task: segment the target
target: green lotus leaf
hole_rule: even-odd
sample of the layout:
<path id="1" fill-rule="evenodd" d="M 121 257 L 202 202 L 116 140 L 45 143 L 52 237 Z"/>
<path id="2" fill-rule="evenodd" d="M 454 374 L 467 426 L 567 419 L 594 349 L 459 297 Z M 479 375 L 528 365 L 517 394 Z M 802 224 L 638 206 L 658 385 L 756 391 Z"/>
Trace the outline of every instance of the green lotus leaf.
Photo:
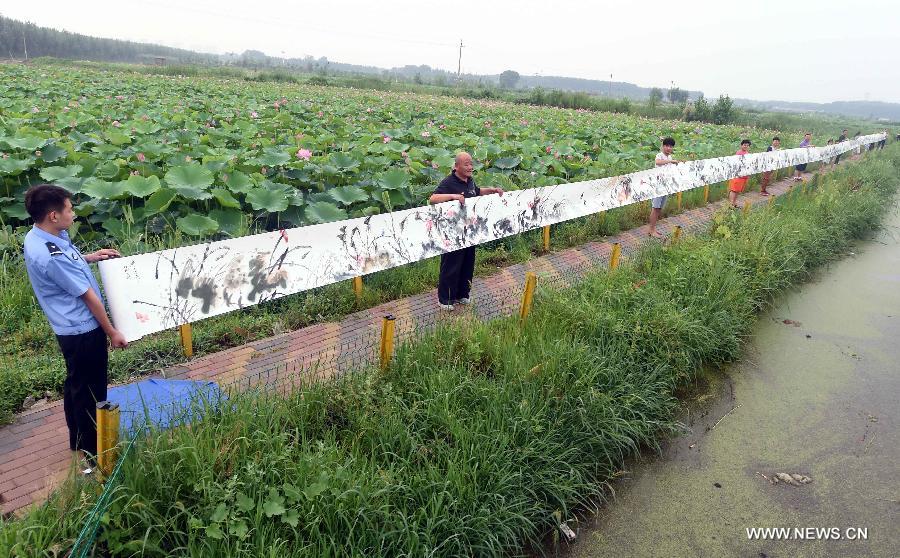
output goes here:
<path id="1" fill-rule="evenodd" d="M 40 159 L 46 163 L 50 163 L 58 161 L 69 155 L 66 150 L 55 145 L 51 144 L 41 149 Z"/>
<path id="2" fill-rule="evenodd" d="M 110 218 L 102 223 L 102 227 L 113 236 L 117 238 L 123 238 L 126 236 L 125 231 L 125 224 L 121 220 L 114 218 Z"/>
<path id="3" fill-rule="evenodd" d="M 201 190 L 206 190 L 213 182 L 213 173 L 196 163 L 189 163 L 189 164 L 171 168 L 165 175 L 165 180 L 169 187 L 173 188 L 181 193 L 180 188 L 190 192 Z M 201 199 L 192 197 L 191 199 Z"/>
<path id="4" fill-rule="evenodd" d="M 341 209 L 334 204 L 328 202 L 320 201 L 307 205 L 305 213 L 306 217 L 313 223 L 323 223 L 341 220 L 347 218 L 347 214 L 345 210 Z"/>
<path id="5" fill-rule="evenodd" d="M 54 184 L 63 188 L 73 194 L 81 193 L 83 185 L 86 179 L 73 176 L 53 180 Z"/>
<path id="6" fill-rule="evenodd" d="M 43 138 L 35 136 L 28 136 L 24 137 L 4 137 L 0 138 L 0 143 L 4 143 L 11 149 L 18 149 L 26 151 L 34 151 L 43 147 L 49 143 L 49 138 Z"/>
<path id="7" fill-rule="evenodd" d="M 264 154 L 256 159 L 260 164 L 268 166 L 280 166 L 290 161 L 290 155 L 289 155 L 283 151 L 271 148 L 264 149 Z"/>
<path id="8" fill-rule="evenodd" d="M 7 175 L 16 176 L 31 168 L 35 160 L 30 157 L 23 159 L 18 159 L 11 157 L 7 158 L 0 158 L 0 174 Z"/>
<path id="9" fill-rule="evenodd" d="M 370 196 L 361 188 L 357 186 L 344 186 L 342 187 L 336 187 L 328 190 L 328 194 L 336 201 L 337 201 L 343 205 L 350 205 L 356 202 L 366 201 Z"/>
<path id="10" fill-rule="evenodd" d="M 103 200 L 112 200 L 126 197 L 125 182 L 110 182 L 94 177 L 87 178 L 82 187 L 81 192 L 95 198 Z"/>
<path id="11" fill-rule="evenodd" d="M 215 209 L 210 212 L 209 216 L 220 224 L 220 230 L 233 237 L 241 236 L 245 231 L 245 218 L 242 212 L 236 209 Z"/>
<path id="12" fill-rule="evenodd" d="M 24 220 L 30 218 L 25 208 L 24 203 L 18 203 L 16 204 L 10 205 L 2 207 L 2 212 L 9 217 L 16 219 Z"/>
<path id="13" fill-rule="evenodd" d="M 377 182 L 383 189 L 393 190 L 402 188 L 408 186 L 410 178 L 408 174 L 402 170 L 398 169 L 392 169 L 382 174 L 377 180 Z"/>
<path id="14" fill-rule="evenodd" d="M 40 171 L 40 176 L 47 181 L 55 181 L 69 177 L 73 177 L 80 173 L 83 169 L 83 167 L 79 165 L 70 165 L 66 166 L 58 166 L 46 167 Z"/>
<path id="15" fill-rule="evenodd" d="M 95 175 L 101 177 L 99 178 L 111 179 L 115 178 L 119 175 L 120 169 L 119 165 L 112 161 L 108 161 L 95 169 Z"/>
<path id="16" fill-rule="evenodd" d="M 240 203 L 228 190 L 220 188 L 214 188 L 211 193 L 222 207 L 238 209 L 241 207 Z"/>
<path id="17" fill-rule="evenodd" d="M 274 190 L 262 187 L 258 187 L 251 190 L 246 196 L 246 200 L 251 206 L 255 210 L 259 211 L 263 210 L 271 213 L 283 211 L 287 209 L 289 205 L 289 200 L 287 195 L 282 190 Z"/>
<path id="18" fill-rule="evenodd" d="M 360 162 L 346 153 L 340 152 L 338 153 L 334 153 L 329 159 L 331 163 L 340 170 L 351 170 L 360 166 Z"/>
<path id="19" fill-rule="evenodd" d="M 503 170 L 511 169 L 517 167 L 521 163 L 522 159 L 516 155 L 512 157 L 505 157 L 498 159 L 494 162 L 494 166 L 500 169 L 505 169 Z"/>
<path id="20" fill-rule="evenodd" d="M 228 176 L 224 181 L 232 193 L 247 193 L 254 187 L 254 183 L 251 180 L 245 173 L 238 171 L 232 171 L 234 172 L 224 173 Z"/>
<path id="21" fill-rule="evenodd" d="M 204 215 L 194 213 L 184 217 L 180 217 L 176 221 L 177 228 L 188 235 L 197 236 L 209 235 L 219 231 L 219 224 L 216 220 Z"/>
<path id="22" fill-rule="evenodd" d="M 149 216 L 166 211 L 177 195 L 176 192 L 170 189 L 163 188 L 152 194 L 146 201 L 144 205 L 145 215 Z"/>
<path id="23" fill-rule="evenodd" d="M 158 191 L 161 187 L 161 183 L 158 177 L 154 176 L 144 177 L 136 175 L 131 175 L 125 182 L 125 190 L 135 197 L 144 198 Z"/>

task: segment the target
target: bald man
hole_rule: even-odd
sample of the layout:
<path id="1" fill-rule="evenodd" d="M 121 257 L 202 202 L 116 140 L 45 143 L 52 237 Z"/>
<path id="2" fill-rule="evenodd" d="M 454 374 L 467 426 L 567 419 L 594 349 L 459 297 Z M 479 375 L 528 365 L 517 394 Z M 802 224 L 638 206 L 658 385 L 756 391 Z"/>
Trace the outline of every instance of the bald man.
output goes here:
<path id="1" fill-rule="evenodd" d="M 454 310 L 454 304 L 466 305 L 470 303 L 470 292 L 475 262 L 475 246 L 443 254 L 441 258 L 438 288 L 438 301 L 443 310 Z M 464 204 L 465 198 L 493 194 L 503 195 L 502 188 L 478 188 L 472 176 L 474 169 L 472 156 L 465 152 L 461 152 L 456 155 L 453 170 L 439 185 L 429 199 L 430 205 L 454 200 Z"/>

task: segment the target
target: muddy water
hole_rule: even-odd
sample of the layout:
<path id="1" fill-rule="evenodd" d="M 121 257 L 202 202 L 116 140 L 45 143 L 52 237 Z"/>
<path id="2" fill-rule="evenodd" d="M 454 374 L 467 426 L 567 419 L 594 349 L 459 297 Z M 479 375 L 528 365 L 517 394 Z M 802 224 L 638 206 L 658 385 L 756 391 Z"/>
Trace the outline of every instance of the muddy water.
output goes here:
<path id="1" fill-rule="evenodd" d="M 575 557 L 787 557 L 900 556 L 900 214 L 894 209 L 878 238 L 858 245 L 849 256 L 819 272 L 816 278 L 781 297 L 770 311 L 761 316 L 743 361 L 722 373 L 710 375 L 707 387 L 691 396 L 693 401 L 684 416 L 685 434 L 667 443 L 661 456 L 653 456 L 634 465 L 627 479 L 616 484 L 616 498 L 581 530 L 569 554 Z M 867 528 L 867 540 L 748 540 L 747 527 L 828 528 Z M 813 478 L 810 484 L 796 486 L 766 481 L 778 472 L 803 474 Z"/>

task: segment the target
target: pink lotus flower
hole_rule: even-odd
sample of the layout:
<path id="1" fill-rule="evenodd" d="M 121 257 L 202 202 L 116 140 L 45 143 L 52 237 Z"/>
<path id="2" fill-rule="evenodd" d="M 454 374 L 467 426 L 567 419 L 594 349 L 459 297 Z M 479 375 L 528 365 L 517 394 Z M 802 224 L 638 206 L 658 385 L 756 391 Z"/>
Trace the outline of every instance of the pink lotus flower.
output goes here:
<path id="1" fill-rule="evenodd" d="M 321 117 L 325 116 L 324 115 L 323 111 L 318 111 L 317 116 L 321 118 Z"/>
<path id="2" fill-rule="evenodd" d="M 439 167 L 438 163 L 434 162 L 432 162 L 432 168 L 436 170 L 440 168 Z"/>
<path id="3" fill-rule="evenodd" d="M 440 124 L 439 127 L 439 129 L 443 130 L 446 129 L 446 125 L 442 124 Z"/>
<path id="4" fill-rule="evenodd" d="M 392 137 L 385 135 L 383 137 L 383 143 L 385 144 L 390 142 Z"/>
<path id="5" fill-rule="evenodd" d="M 39 108 L 35 106 L 36 107 L 32 107 L 32 113 L 37 113 L 39 112 Z"/>
<path id="6" fill-rule="evenodd" d="M 296 155 L 298 159 L 308 160 L 310 159 L 312 154 L 311 150 L 307 149 L 301 149 L 297 151 Z"/>
<path id="7" fill-rule="evenodd" d="M 116 98 L 114 99 L 121 101 L 125 99 L 126 98 L 122 95 L 118 95 L 114 97 Z"/>
<path id="8" fill-rule="evenodd" d="M 258 113 L 256 111 L 252 111 L 250 114 L 251 118 L 255 118 L 254 119 L 258 118 Z"/>
<path id="9" fill-rule="evenodd" d="M 68 112 L 70 110 L 68 106 L 62 108 L 63 112 Z"/>
<path id="10" fill-rule="evenodd" d="M 117 120 L 115 120 L 112 122 L 112 126 L 117 127 L 121 127 L 121 123 Z"/>
<path id="11" fill-rule="evenodd" d="M 551 153 L 552 149 L 552 147 L 548 145 L 545 150 L 547 154 Z"/>
<path id="12" fill-rule="evenodd" d="M 406 158 L 408 157 L 408 153 L 406 151 L 402 151 L 401 153 L 401 157 Z"/>
<path id="13" fill-rule="evenodd" d="M 427 131 L 423 131 L 422 133 L 421 131 L 421 137 L 426 138 L 430 137 L 431 133 Z"/>
<path id="14" fill-rule="evenodd" d="M 146 158 L 144 154 L 142 153 L 137 153 L 136 157 L 139 162 L 145 162 Z"/>
<path id="15" fill-rule="evenodd" d="M 267 174 L 268 170 L 269 169 L 265 166 L 263 166 L 260 171 L 263 175 Z"/>

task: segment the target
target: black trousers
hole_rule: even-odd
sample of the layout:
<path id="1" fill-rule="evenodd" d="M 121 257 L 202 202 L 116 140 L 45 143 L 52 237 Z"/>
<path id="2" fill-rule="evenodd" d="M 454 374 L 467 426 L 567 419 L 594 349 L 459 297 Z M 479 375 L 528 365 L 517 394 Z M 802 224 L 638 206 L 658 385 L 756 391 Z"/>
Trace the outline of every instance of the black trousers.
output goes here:
<path id="1" fill-rule="evenodd" d="M 443 254 L 441 258 L 438 288 L 438 299 L 441 304 L 450 304 L 457 300 L 469 297 L 472 279 L 474 274 L 476 246 Z"/>
<path id="2" fill-rule="evenodd" d="M 64 413 L 69 432 L 70 449 L 83 451 L 91 455 L 97 455 L 96 403 L 107 399 L 107 383 L 108 353 L 106 336 L 101 327 L 83 334 L 56 336 L 65 360 L 67 372 L 64 388 Z"/>

